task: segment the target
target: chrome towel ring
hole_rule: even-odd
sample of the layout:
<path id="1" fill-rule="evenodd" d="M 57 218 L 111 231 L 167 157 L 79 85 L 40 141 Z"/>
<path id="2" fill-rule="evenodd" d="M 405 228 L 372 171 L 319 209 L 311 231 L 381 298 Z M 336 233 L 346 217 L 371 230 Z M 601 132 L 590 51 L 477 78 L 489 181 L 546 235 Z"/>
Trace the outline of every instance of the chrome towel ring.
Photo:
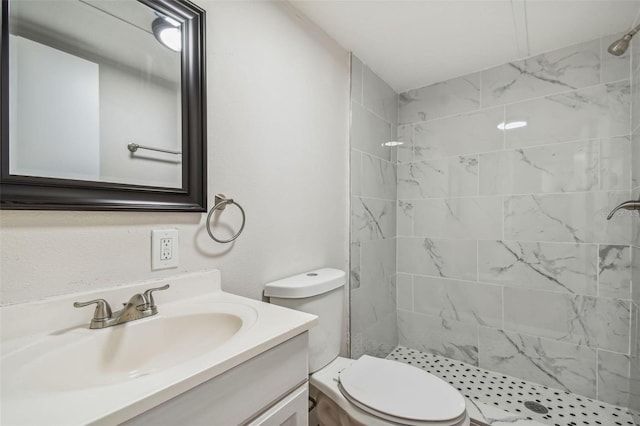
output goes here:
<path id="1" fill-rule="evenodd" d="M 206 228 L 209 235 L 214 241 L 225 244 L 233 241 L 239 237 L 243 230 L 245 226 L 246 220 L 245 212 L 243 208 L 231 198 L 227 198 L 222 194 L 215 194 L 215 205 L 210 211 L 207 217 L 206 224 Z M 222 240 L 215 237 L 211 229 L 211 223 L 210 223 L 213 213 L 217 210 L 223 211 L 228 204 L 235 204 L 241 212 L 242 216 L 242 223 L 240 228 L 238 232 L 231 238 L 226 240 Z"/>

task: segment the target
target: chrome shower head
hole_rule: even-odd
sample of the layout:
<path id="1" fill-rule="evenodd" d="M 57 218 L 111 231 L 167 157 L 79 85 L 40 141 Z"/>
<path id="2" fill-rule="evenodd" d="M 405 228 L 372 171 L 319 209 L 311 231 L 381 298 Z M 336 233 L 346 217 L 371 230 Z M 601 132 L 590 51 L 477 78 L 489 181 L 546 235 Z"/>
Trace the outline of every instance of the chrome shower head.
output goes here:
<path id="1" fill-rule="evenodd" d="M 620 56 L 624 54 L 628 48 L 631 40 L 632 39 L 632 35 L 627 34 L 620 39 L 619 39 L 613 43 L 608 47 L 608 52 L 613 55 Z"/>
<path id="2" fill-rule="evenodd" d="M 617 40 L 609 46 L 607 50 L 611 54 L 616 56 L 620 56 L 624 54 L 627 50 L 630 44 L 632 37 L 637 33 L 640 28 L 640 26 L 637 26 L 630 31 L 621 38 Z"/>

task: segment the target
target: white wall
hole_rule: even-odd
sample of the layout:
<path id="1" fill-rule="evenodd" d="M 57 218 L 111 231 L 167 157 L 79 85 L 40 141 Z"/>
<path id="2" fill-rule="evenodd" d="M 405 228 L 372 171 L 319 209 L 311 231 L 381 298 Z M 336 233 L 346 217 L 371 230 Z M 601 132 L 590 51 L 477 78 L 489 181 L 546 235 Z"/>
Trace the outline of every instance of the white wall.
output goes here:
<path id="1" fill-rule="evenodd" d="M 221 245 L 210 240 L 203 226 L 206 215 L 181 213 L 67 212 L 2 211 L 0 217 L 2 259 L 1 280 L 1 303 L 10 304 L 60 294 L 108 286 L 117 286 L 131 281 L 211 268 L 221 268 L 225 291 L 260 299 L 264 282 L 321 266 L 347 268 L 348 126 L 349 70 L 347 52 L 314 26 L 291 11 L 286 4 L 269 2 L 224 2 L 198 1 L 207 10 L 209 191 L 211 204 L 214 193 L 221 192 L 236 199 L 247 211 L 247 227 L 235 245 Z M 150 272 L 150 230 L 175 226 L 180 232 L 180 268 L 157 272 Z M 238 226 L 230 209 L 221 219 L 234 227 Z"/>
<path id="2" fill-rule="evenodd" d="M 170 82 L 144 72 L 124 67 L 120 68 L 107 63 L 100 63 L 100 181 L 179 188 L 182 186 L 182 156 L 146 150 L 140 150 L 132 154 L 126 146 L 131 142 L 146 146 L 177 151 L 181 151 L 180 103 L 180 92 L 179 81 Z M 179 57 L 176 62 L 176 76 L 180 76 Z"/>
<path id="3" fill-rule="evenodd" d="M 50 176 L 59 178 L 96 180 L 100 173 L 99 103 L 99 73 L 97 64 L 25 38 L 11 35 L 11 53 L 11 129 L 10 136 L 11 152 L 10 173 L 37 176 Z"/>

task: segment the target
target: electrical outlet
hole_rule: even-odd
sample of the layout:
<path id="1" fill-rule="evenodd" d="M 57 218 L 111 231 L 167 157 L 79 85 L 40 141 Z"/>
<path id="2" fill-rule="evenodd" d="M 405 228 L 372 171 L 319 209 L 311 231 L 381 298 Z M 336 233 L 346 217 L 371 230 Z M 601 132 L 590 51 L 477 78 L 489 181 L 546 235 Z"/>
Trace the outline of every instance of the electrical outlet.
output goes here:
<path id="1" fill-rule="evenodd" d="M 172 258 L 173 244 L 173 239 L 171 238 L 161 238 L 160 241 L 161 248 L 160 259 L 163 260 L 171 260 Z"/>
<path id="2" fill-rule="evenodd" d="M 178 229 L 166 229 L 162 230 L 152 230 L 151 246 L 151 269 L 156 270 L 172 268 L 178 267 L 178 249 L 179 245 L 178 234 Z"/>

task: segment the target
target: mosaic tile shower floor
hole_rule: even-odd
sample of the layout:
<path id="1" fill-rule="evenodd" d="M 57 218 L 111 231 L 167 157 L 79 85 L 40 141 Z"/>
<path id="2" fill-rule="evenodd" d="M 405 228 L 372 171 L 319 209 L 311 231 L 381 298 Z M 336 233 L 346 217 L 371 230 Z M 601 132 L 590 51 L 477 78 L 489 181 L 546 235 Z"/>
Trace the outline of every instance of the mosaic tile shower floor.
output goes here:
<path id="1" fill-rule="evenodd" d="M 410 364 L 423 369 L 441 378 L 455 387 L 471 402 L 479 402 L 518 415 L 523 419 L 536 421 L 544 424 L 556 426 L 592 426 L 596 425 L 609 426 L 635 426 L 633 418 L 625 409 L 597 401 L 578 395 L 500 374 L 441 356 L 425 353 L 399 346 L 386 358 Z M 534 402 L 549 410 L 545 413 L 537 413 L 525 407 L 527 401 Z"/>

